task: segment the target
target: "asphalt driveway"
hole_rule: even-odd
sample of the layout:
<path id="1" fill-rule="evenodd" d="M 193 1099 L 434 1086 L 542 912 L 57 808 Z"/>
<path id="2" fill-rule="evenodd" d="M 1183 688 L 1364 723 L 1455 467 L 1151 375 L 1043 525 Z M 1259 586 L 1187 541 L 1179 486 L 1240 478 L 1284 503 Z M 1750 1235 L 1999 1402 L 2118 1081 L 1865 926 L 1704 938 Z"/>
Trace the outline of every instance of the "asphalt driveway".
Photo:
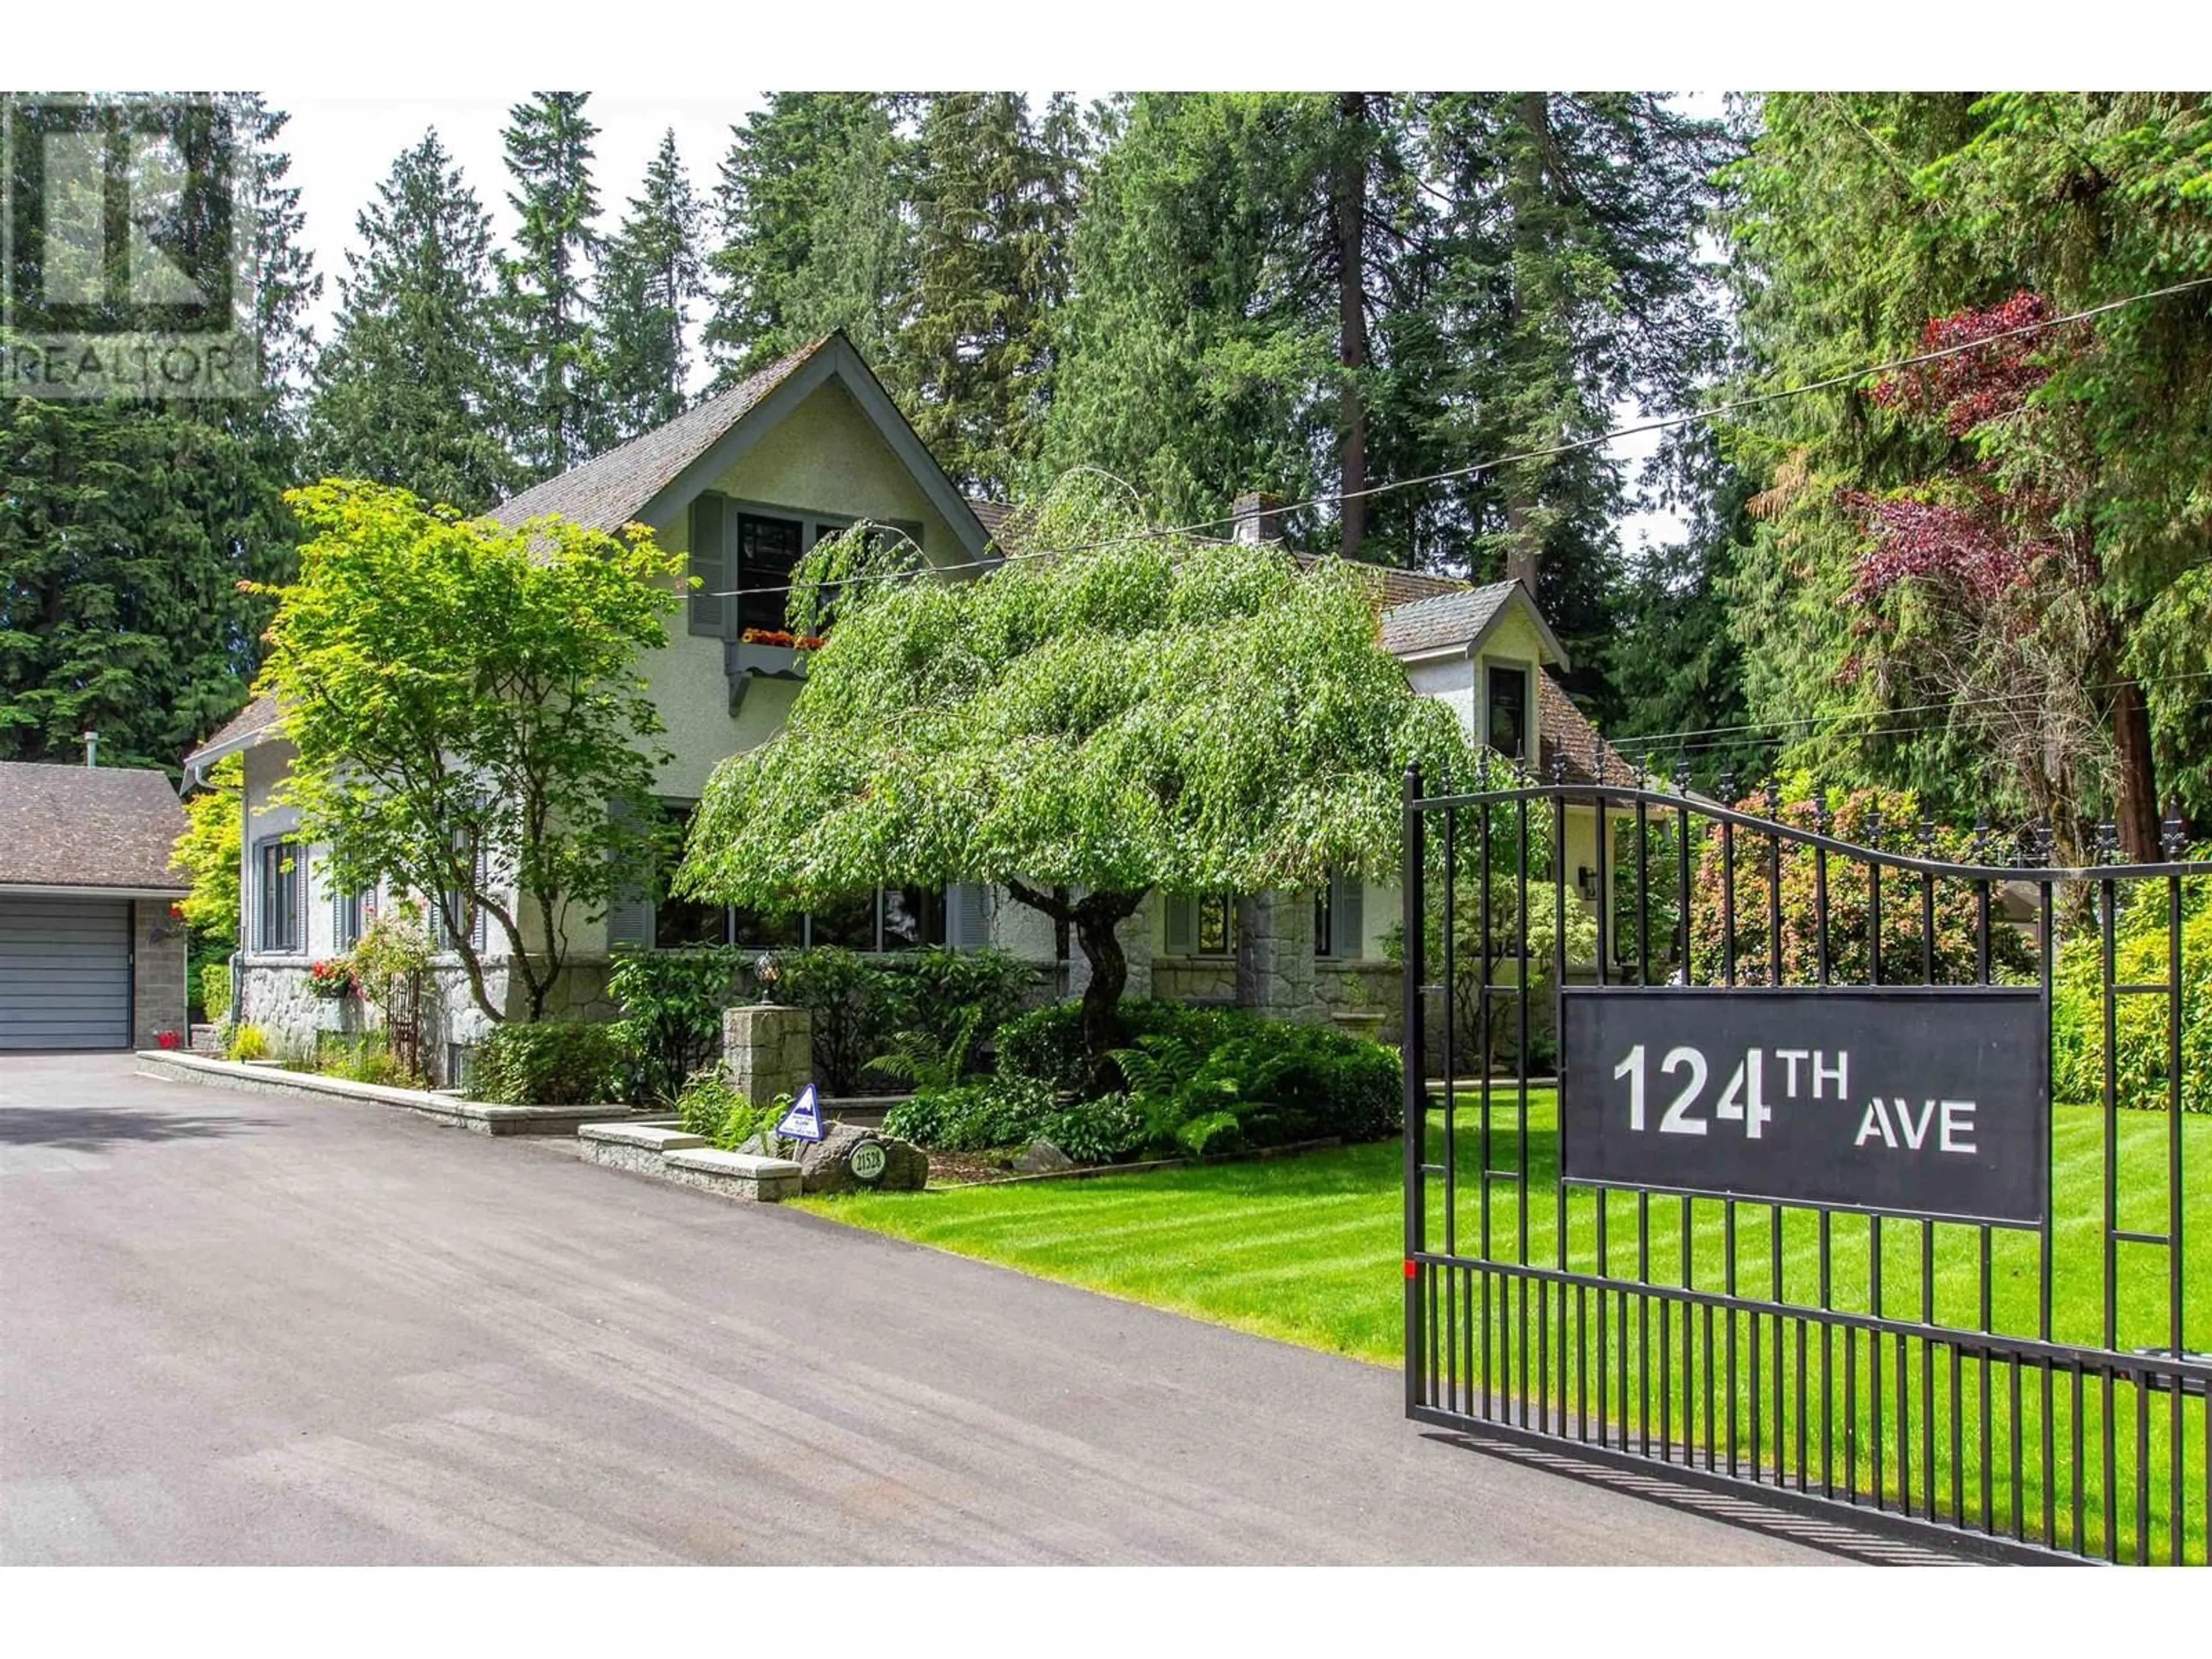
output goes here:
<path id="1" fill-rule="evenodd" d="M 135 1076 L 129 1058 L 0 1057 L 0 1563 L 866 1562 L 870 1563 L 1815 1563 L 1836 1559 L 1789 1541 L 1441 1443 L 1401 1420 L 1396 1376 L 768 1207 L 754 1208 L 588 1165 L 550 1146 L 472 1137 L 389 1109 L 157 1081 Z"/>

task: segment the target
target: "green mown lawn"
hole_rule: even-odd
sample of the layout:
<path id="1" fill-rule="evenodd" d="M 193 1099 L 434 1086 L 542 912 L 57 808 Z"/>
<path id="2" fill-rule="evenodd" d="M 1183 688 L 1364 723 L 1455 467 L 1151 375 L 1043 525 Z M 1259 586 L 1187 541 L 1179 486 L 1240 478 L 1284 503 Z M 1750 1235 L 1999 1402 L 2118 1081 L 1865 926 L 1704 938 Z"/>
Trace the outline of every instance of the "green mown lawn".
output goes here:
<path id="1" fill-rule="evenodd" d="M 1121 1176 L 806 1200 L 806 1208 L 864 1227 L 1263 1334 L 1395 1366 L 1404 1321 L 1400 1149 L 1387 1142 L 1287 1158 Z M 2102 1341 L 2103 1115 L 2091 1108 L 2061 1107 L 2055 1112 L 2053 1336 L 2060 1341 Z M 1969 1226 L 1891 1220 L 1881 1230 L 1883 1312 L 1899 1320 L 1920 1318 L 1923 1249 L 1934 1262 L 1934 1318 L 1966 1327 L 1979 1324 L 1981 1231 Z M 2185 1118 L 2187 1348 L 2212 1348 L 2212 1119 Z M 2166 1119 L 2162 1114 L 2120 1114 L 2121 1228 L 2165 1231 Z M 1958 1417 L 1968 1519 L 1979 1514 L 1981 1412 L 1972 1364 L 1954 1400 L 1945 1358 L 1936 1369 L 1935 1445 L 1939 1509 L 1948 1507 L 1952 1417 Z M 2166 1345 L 2166 1251 L 2121 1245 L 2118 1336 L 2121 1347 Z M 1992 1231 L 1990 1285 L 1993 1328 L 2032 1336 L 2039 1321 L 2036 1237 Z M 1556 1102 L 1547 1091 L 1531 1095 L 1527 1148 L 1533 1189 L 1528 1260 L 1557 1263 Z M 1848 1408 L 1840 1340 L 1830 1358 L 1836 1447 L 1855 1419 L 1857 1485 L 1872 1489 L 1870 1377 L 1865 1342 L 1856 1341 Z M 1864 1218 L 1833 1218 L 1828 1254 L 1831 1306 L 1868 1310 L 1872 1228 Z M 1728 1437 L 1727 1407 L 1686 1425 L 1686 1395 L 1679 1319 L 1664 1386 L 1631 1368 L 1627 1399 L 1666 1395 L 1670 1438 L 1704 1444 Z M 1771 1294 L 1774 1255 L 1771 1209 L 1746 1202 L 1735 1213 L 1736 1290 L 1749 1297 Z M 1809 1304 L 1818 1297 L 1820 1228 L 1809 1212 L 1782 1213 L 1782 1300 Z M 2171 1396 L 2149 1394 L 2143 1430 L 2153 1481 L 2148 1541 L 2154 1559 L 2166 1554 Z M 2203 1559 L 2204 1402 L 2188 1397 L 2184 1421 L 2185 1558 Z M 1693 1200 L 1689 1237 L 1694 1286 L 1718 1290 L 1728 1277 L 1727 1206 Z M 1644 1237 L 1651 1283 L 1681 1285 L 1682 1200 L 1650 1199 Z M 2136 1399 L 2124 1386 L 2116 1401 L 2115 1477 L 2123 1498 L 2118 1546 L 2124 1558 L 2135 1551 Z M 1479 1133 L 1463 1102 L 1457 1130 L 1460 1254 L 1480 1253 Z M 2042 1522 L 2040 1374 L 2027 1373 L 2018 1427 L 2028 1449 L 2019 1497 L 2031 1535 Z M 2080 1418 L 2087 1464 L 2081 1504 L 2089 1547 L 2102 1552 L 2101 1402 L 2093 1381 Z M 2009 1372 L 1992 1370 L 1990 1505 L 2002 1522 L 2011 1514 Z M 2051 1496 L 2060 1540 L 2069 1537 L 2075 1494 L 2067 1467 L 2075 1421 L 2063 1374 L 2051 1410 L 2059 1475 Z M 1614 1194 L 1607 1217 L 1606 1271 L 1632 1281 L 1638 1273 L 1638 1200 Z M 1577 1190 L 1567 1214 L 1568 1266 L 1585 1273 L 1599 1267 L 1595 1197 Z M 1493 1255 L 1512 1257 L 1518 1223 L 1513 1186 L 1493 1181 L 1489 1219 Z M 1521 1150 L 1516 1115 L 1507 1096 L 1492 1107 L 1492 1168 L 1514 1169 Z M 1554 1352 L 1550 1393 L 1595 1416 L 1595 1372 L 1562 1376 Z M 1785 1411 L 1778 1443 L 1770 1401 L 1763 1444 L 1793 1465 L 1796 1417 Z M 1442 1182 L 1431 1179 L 1429 1243 L 1442 1246 Z M 1881 1361 L 1893 1437 L 1895 1342 L 1888 1341 Z M 1920 1401 L 1922 1349 L 1908 1352 L 1906 1392 Z M 1748 1400 L 1738 1395 L 1735 1433 L 1747 1446 Z M 1434 1115 L 1431 1159 L 1442 1158 L 1442 1114 Z M 1741 1316 L 1739 1351 L 1747 1364 L 1749 1316 Z M 1817 1397 L 1820 1334 L 1810 1342 Z M 1617 1385 L 1604 1415 L 1620 1421 Z"/>

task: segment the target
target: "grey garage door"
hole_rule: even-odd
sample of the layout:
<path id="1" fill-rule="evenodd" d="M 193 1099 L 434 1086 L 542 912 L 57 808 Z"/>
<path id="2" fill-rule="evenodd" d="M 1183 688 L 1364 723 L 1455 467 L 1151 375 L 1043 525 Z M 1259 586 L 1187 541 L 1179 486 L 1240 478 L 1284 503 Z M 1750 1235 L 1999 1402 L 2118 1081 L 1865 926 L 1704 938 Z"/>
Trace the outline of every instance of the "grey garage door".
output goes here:
<path id="1" fill-rule="evenodd" d="M 130 904 L 127 901 L 0 897 L 0 1049 L 123 1048 L 130 1046 L 131 984 Z"/>

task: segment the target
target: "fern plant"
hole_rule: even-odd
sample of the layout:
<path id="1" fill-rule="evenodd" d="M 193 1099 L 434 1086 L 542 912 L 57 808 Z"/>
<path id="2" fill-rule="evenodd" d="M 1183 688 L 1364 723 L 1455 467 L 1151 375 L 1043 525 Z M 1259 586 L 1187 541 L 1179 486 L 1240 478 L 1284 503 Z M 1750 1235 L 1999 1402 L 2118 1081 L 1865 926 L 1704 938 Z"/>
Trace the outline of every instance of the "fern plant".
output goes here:
<path id="1" fill-rule="evenodd" d="M 912 1030 L 899 1032 L 890 1052 L 868 1061 L 866 1067 L 919 1091 L 951 1087 L 959 1082 L 963 1073 L 984 1011 L 980 1005 L 971 1005 L 959 1016 L 948 1041 L 939 1043 L 926 1031 Z"/>

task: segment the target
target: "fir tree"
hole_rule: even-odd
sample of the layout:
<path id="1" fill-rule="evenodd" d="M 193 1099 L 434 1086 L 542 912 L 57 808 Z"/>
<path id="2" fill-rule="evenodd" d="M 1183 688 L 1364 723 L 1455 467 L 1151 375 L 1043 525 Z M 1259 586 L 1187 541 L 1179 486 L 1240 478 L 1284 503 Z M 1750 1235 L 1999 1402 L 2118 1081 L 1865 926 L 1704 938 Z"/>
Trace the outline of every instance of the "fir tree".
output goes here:
<path id="1" fill-rule="evenodd" d="M 241 397 L 68 402 L 17 398 L 0 408 L 0 758 L 69 762 L 82 758 L 81 733 L 98 730 L 103 763 L 174 767 L 182 753 L 240 707 L 257 665 L 266 604 L 238 592 L 240 580 L 283 580 L 294 565 L 293 528 L 278 497 L 298 465 L 297 371 L 312 343 L 302 317 L 319 285 L 299 237 L 298 200 L 281 143 L 286 117 L 253 94 L 131 106 L 131 127 L 160 119 L 175 149 L 232 177 L 254 251 L 241 325 L 258 334 L 258 389 Z M 134 190 L 133 200 L 166 215 L 149 232 L 158 243 L 189 238 L 191 195 Z M 44 115 L 28 100 L 4 113 L 21 123 L 13 154 L 25 166 Z M 26 261 L 33 252 L 19 238 L 14 257 Z"/>
<path id="2" fill-rule="evenodd" d="M 690 362 L 685 337 L 692 304 L 705 293 L 698 243 L 701 212 L 677 150 L 673 130 L 669 130 L 648 167 L 642 195 L 629 202 L 629 213 L 608 247 L 602 278 L 599 324 L 605 344 L 606 404 L 611 441 L 620 441 L 664 423 L 684 409 Z"/>
<path id="3" fill-rule="evenodd" d="M 424 500 L 474 512 L 490 506 L 510 480 L 510 462 L 497 436 L 491 356 L 494 303 L 491 222 L 433 129 L 400 156 L 356 222 L 362 251 L 350 254 L 333 337 L 317 366 L 310 428 L 314 467 L 325 475 L 361 477 L 406 489 Z"/>
<path id="4" fill-rule="evenodd" d="M 908 212 L 910 143 L 897 129 L 909 100 L 896 94 L 775 92 L 733 132 L 732 149 L 722 163 L 714 203 L 722 241 L 708 262 L 720 285 L 704 337 L 720 382 L 727 383 L 820 335 L 842 328 L 879 373 L 896 377 L 892 343 L 908 319 L 914 287 L 913 228 Z"/>
<path id="5" fill-rule="evenodd" d="M 1040 123 L 1018 93 L 962 93 L 932 97 L 921 114 L 916 148 L 916 265 L 914 316 L 896 338 L 898 383 L 912 388 L 912 416 L 918 432 L 952 476 L 964 484 L 1001 495 L 1040 447 L 1040 428 L 1051 397 L 1053 313 L 1067 292 L 1067 238 L 1079 198 L 1082 169 L 1079 127 L 1068 99 L 1055 97 Z"/>
<path id="6" fill-rule="evenodd" d="M 503 133 L 507 166 L 515 186 L 507 198 L 521 220 L 515 254 L 501 260 L 502 302 L 499 349 L 515 451 L 532 478 L 556 475 L 588 457 L 596 431 L 603 431 L 601 368 L 590 304 L 589 281 L 600 246 L 592 226 L 599 208 L 591 172 L 597 128 L 584 113 L 588 93 L 543 93 L 510 110 L 511 124 Z"/>
<path id="7" fill-rule="evenodd" d="M 1323 479 L 1330 415 L 1322 409 L 1333 325 L 1283 311 L 1280 272 L 1299 261 L 1284 252 L 1282 201 L 1291 101 L 1269 94 L 1146 94 L 1121 100 L 1101 114 L 1101 149 L 1072 243 L 1073 293 L 1054 325 L 1060 362 L 1044 442 L 1044 472 L 1096 465 L 1122 478 L 1174 520 L 1218 514 L 1239 489 L 1256 485 L 1304 496 Z"/>

